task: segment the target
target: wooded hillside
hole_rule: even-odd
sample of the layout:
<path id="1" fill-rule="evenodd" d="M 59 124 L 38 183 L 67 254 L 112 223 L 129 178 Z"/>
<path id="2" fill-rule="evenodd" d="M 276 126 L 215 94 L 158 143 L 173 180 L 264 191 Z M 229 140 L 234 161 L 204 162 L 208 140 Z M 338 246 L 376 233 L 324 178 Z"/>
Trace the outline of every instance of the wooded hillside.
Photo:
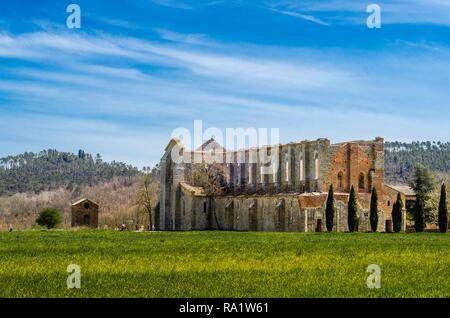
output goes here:
<path id="1" fill-rule="evenodd" d="M 385 142 L 385 178 L 387 183 L 409 183 L 414 174 L 414 169 L 417 164 L 422 164 L 434 172 L 447 174 L 450 173 L 450 142 L 443 143 L 441 142 L 414 142 L 410 143 L 394 142 Z"/>
<path id="2" fill-rule="evenodd" d="M 0 195 L 11 195 L 17 193 L 38 193 L 45 191 L 62 188 L 72 191 L 77 191 L 85 186 L 92 186 L 97 184 L 107 182 L 119 178 L 123 180 L 130 180 L 134 177 L 141 175 L 141 172 L 136 168 L 121 162 L 114 161 L 110 163 L 104 162 L 99 154 L 94 157 L 90 154 L 86 153 L 82 150 L 79 150 L 78 155 L 66 152 L 61 152 L 51 149 L 42 151 L 38 153 L 27 152 L 19 155 L 0 158 Z"/>

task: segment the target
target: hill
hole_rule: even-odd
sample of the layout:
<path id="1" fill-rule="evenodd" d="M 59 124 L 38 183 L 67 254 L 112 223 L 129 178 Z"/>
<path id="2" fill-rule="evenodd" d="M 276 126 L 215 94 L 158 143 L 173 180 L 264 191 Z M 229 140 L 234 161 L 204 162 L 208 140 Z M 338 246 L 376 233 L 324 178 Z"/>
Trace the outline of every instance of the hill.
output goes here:
<path id="1" fill-rule="evenodd" d="M 0 196 L 5 195 L 12 195 L 18 193 L 38 193 L 55 189 L 64 188 L 70 191 L 76 191 L 85 186 L 93 186 L 97 184 L 111 181 L 118 178 L 125 180 L 129 180 L 142 174 L 136 167 L 120 162 L 113 161 L 110 163 L 104 162 L 99 154 L 94 157 L 80 149 L 77 155 L 66 152 L 60 152 L 53 149 L 49 149 L 38 153 L 28 152 L 19 155 L 0 158 Z"/>
<path id="2" fill-rule="evenodd" d="M 450 174 L 450 142 L 443 143 L 441 142 L 429 142 L 431 141 L 421 142 L 404 143 L 394 141 L 394 142 L 385 142 L 385 178 L 387 183 L 407 183 L 414 177 L 414 169 L 417 164 L 421 164 L 427 167 L 435 173 L 447 175 Z"/>

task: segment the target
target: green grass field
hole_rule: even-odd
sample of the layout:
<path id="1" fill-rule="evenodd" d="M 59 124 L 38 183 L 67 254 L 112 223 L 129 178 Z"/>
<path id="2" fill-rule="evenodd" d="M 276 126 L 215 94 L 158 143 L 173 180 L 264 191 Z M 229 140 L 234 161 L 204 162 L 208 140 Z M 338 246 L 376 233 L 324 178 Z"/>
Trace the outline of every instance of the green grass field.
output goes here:
<path id="1" fill-rule="evenodd" d="M 346 233 L 263 233 L 227 232 L 169 232 L 139 233 L 104 231 L 58 231 L 33 231 L 0 233 L 0 297 L 450 297 L 450 234 L 430 233 L 414 234 Z M 81 289 L 66 289 L 67 267 L 71 263 L 81 265 Z M 382 271 L 381 289 L 369 289 L 366 285 L 367 276 L 366 269 L 369 264 L 378 264 Z"/>

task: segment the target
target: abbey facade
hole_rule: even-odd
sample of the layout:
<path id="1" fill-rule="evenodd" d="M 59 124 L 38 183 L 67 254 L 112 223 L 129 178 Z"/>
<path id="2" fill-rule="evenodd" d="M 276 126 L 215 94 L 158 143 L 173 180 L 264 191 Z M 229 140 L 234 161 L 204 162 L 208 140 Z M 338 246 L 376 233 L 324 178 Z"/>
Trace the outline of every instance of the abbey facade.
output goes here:
<path id="1" fill-rule="evenodd" d="M 347 206 L 350 189 L 353 185 L 357 193 L 358 209 L 358 231 L 366 231 L 370 230 L 369 213 L 371 190 L 374 186 L 378 194 L 379 219 L 378 231 L 392 231 L 392 205 L 395 203 L 398 191 L 384 184 L 384 141 L 382 137 L 369 141 L 354 141 L 336 144 L 332 144 L 326 139 L 297 142 L 269 147 L 245 149 L 238 151 L 227 151 L 212 139 L 208 141 L 195 151 L 186 150 L 180 140 L 172 139 L 167 146 L 160 163 L 161 171 L 161 187 L 159 207 L 155 216 L 157 230 L 203 230 L 210 229 L 248 231 L 284 231 L 315 232 L 326 231 L 325 207 L 329 186 L 333 185 L 335 202 L 334 231 L 347 231 Z M 220 174 L 220 187 L 203 185 L 196 180 L 196 165 L 202 173 L 208 173 L 208 167 L 215 167 L 209 171 Z M 188 160 L 173 159 L 174 149 L 176 154 Z M 260 158 L 271 158 L 270 162 Z"/>

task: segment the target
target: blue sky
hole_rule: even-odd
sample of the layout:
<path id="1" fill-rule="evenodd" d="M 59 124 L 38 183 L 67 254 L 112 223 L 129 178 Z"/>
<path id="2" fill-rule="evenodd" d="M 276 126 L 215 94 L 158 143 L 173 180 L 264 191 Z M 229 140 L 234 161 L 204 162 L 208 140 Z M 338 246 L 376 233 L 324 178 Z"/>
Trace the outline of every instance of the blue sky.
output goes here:
<path id="1" fill-rule="evenodd" d="M 150 0 L 142 1 L 17 1 L 2 2 L 0 6 L 0 156 L 50 148 L 74 152 L 81 148 L 93 153 L 101 153 L 106 160 L 122 160 L 139 166 L 156 164 L 173 130 L 178 127 L 192 128 L 194 119 L 202 119 L 205 127 L 255 127 L 280 128 L 280 140 L 284 142 L 327 137 L 333 142 L 382 136 L 389 140 L 450 140 L 450 0 L 372 1 L 213 1 Z M 382 29 L 368 29 L 366 8 L 371 2 L 381 6 Z M 71 2 L 81 6 L 81 29 L 68 29 L 66 8 Z"/>

